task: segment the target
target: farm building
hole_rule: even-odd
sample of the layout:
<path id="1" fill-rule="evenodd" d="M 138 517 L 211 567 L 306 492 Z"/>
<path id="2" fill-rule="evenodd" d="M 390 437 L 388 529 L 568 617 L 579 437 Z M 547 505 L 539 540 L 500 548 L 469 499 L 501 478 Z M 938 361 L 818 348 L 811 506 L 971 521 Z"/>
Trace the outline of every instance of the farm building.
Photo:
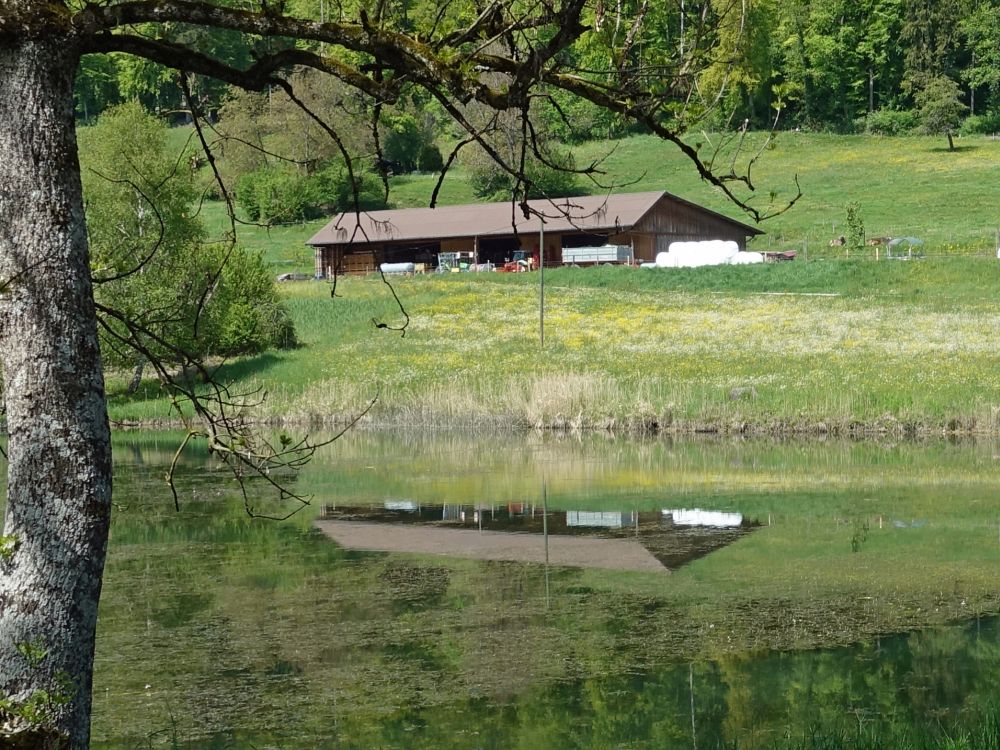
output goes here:
<path id="1" fill-rule="evenodd" d="M 412 262 L 430 270 L 436 267 L 439 253 L 454 253 L 474 264 L 504 264 L 519 250 L 537 259 L 539 253 L 540 217 L 525 218 L 521 209 L 509 202 L 364 212 L 340 214 L 307 242 L 315 248 L 315 272 L 319 275 L 372 272 L 382 263 Z M 662 191 L 530 201 L 531 208 L 544 215 L 545 266 L 563 264 L 565 249 L 610 245 L 627 246 L 636 261 L 652 260 L 673 241 L 732 240 L 745 250 L 747 238 L 762 234 L 759 230 Z"/>

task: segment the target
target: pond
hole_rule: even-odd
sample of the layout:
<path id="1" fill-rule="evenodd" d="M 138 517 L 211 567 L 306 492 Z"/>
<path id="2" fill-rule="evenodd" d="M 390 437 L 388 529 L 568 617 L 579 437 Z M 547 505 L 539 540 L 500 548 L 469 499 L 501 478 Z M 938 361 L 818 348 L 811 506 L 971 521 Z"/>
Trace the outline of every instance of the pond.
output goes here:
<path id="1" fill-rule="evenodd" d="M 838 442 L 626 441 L 597 436 L 420 434 L 354 431 L 325 449 L 290 483 L 314 502 L 285 522 L 251 519 L 233 479 L 199 449 L 187 449 L 178 483 L 182 509 L 177 513 L 161 479 L 178 443 L 177 435 L 129 434 L 116 436 L 116 511 L 99 626 L 93 744 L 99 748 L 683 748 L 807 746 L 817 738 L 955 737 L 996 725 L 1000 693 L 1000 567 L 1000 448 L 985 442 L 891 444 Z M 252 482 L 249 496 L 258 509 L 280 512 L 286 507 Z"/>

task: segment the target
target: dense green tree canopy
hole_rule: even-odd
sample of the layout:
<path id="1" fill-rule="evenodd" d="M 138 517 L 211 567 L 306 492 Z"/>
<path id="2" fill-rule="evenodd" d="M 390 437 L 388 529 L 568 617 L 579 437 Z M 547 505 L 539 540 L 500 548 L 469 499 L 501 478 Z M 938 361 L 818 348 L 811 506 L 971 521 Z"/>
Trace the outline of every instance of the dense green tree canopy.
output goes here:
<path id="1" fill-rule="evenodd" d="M 943 75 L 963 83 L 962 98 L 978 112 L 1000 107 L 1000 0 L 788 0 L 746 0 L 737 14 L 728 0 L 657 3 L 626 0 L 618 3 L 595 2 L 583 15 L 594 27 L 562 52 L 565 62 L 593 80 L 621 86 L 642 78 L 644 86 L 660 87 L 664 96 L 684 96 L 677 83 L 697 80 L 701 101 L 687 111 L 713 111 L 716 127 L 748 120 L 752 127 L 769 126 L 781 109 L 778 126 L 843 131 L 864 127 L 864 116 L 877 109 L 908 110 L 917 107 L 916 96 L 933 78 Z M 77 81 L 77 116 L 86 120 L 122 99 L 137 98 L 148 107 L 167 113 L 185 108 L 174 76 L 155 62 L 118 54 L 104 57 L 84 57 Z M 555 90 L 547 122 L 551 134 L 565 142 L 614 136 L 633 126 L 626 119 L 588 101 Z M 431 0 L 382 3 L 383 18 L 391 18 L 398 28 L 425 34 L 457 27 L 475 11 L 472 3 Z M 256 53 L 272 50 L 277 42 L 259 43 L 259 51 L 239 45 L 239 36 L 225 29 L 171 31 L 171 39 L 195 44 L 230 64 L 244 68 Z M 344 18 L 356 11 L 352 4 L 299 1 L 295 10 L 307 18 Z M 204 106 L 217 109 L 231 95 L 224 84 L 194 75 L 193 84 Z"/>
<path id="2" fill-rule="evenodd" d="M 923 129 L 930 134 L 944 133 L 948 138 L 949 150 L 954 150 L 953 135 L 968 107 L 960 101 L 960 89 L 956 82 L 945 76 L 935 76 L 927 81 L 923 88 L 917 94 L 918 111 Z"/>
<path id="3" fill-rule="evenodd" d="M 98 302 L 127 317 L 131 324 L 148 333 L 141 342 L 148 352 L 137 352 L 124 344 L 131 334 L 117 318 L 105 318 L 101 349 L 107 364 L 119 366 L 144 363 L 151 356 L 165 365 L 184 365 L 188 356 L 227 355 L 257 352 L 294 341 L 289 317 L 278 299 L 269 273 L 259 257 L 237 247 L 208 243 L 196 211 L 196 198 L 188 162 L 182 154 L 169 154 L 165 145 L 165 126 L 135 102 L 106 110 L 95 126 L 81 132 L 81 162 L 93 274 Z"/>

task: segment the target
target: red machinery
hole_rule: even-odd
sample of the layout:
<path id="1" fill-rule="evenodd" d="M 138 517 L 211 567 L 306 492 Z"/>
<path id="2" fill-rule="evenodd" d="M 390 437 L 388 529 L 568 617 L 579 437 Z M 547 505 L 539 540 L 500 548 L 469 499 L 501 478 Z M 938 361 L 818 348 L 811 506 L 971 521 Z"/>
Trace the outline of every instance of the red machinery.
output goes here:
<path id="1" fill-rule="evenodd" d="M 514 252 L 513 259 L 498 267 L 496 271 L 501 272 L 515 273 L 535 270 L 538 261 L 533 257 L 528 255 L 526 251 L 522 250 L 518 250 Z"/>

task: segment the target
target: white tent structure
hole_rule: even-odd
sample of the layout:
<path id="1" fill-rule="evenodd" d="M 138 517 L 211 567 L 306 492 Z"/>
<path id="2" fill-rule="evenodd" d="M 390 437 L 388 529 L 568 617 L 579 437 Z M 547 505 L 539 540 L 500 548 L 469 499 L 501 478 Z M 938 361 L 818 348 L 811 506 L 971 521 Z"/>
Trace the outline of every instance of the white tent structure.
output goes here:
<path id="1" fill-rule="evenodd" d="M 891 259 L 911 259 L 915 257 L 923 257 L 924 253 L 924 241 L 918 238 L 912 237 L 900 237 L 891 239 L 887 244 L 886 249 L 886 258 Z"/>

